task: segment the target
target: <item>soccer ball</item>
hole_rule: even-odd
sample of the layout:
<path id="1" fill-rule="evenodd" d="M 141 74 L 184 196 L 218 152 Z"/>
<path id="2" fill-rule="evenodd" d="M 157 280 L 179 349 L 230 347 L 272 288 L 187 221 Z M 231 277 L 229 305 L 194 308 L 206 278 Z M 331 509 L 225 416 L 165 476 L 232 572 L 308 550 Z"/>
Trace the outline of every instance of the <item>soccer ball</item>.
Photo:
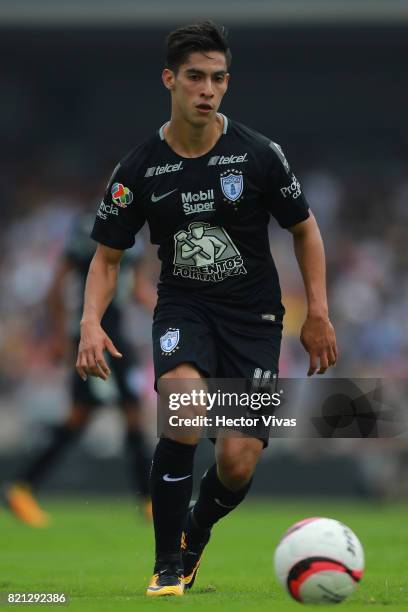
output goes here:
<path id="1" fill-rule="evenodd" d="M 312 517 L 298 522 L 288 529 L 278 544 L 274 558 L 275 570 L 279 581 L 289 592 L 294 599 L 302 603 L 339 603 L 351 594 L 362 577 L 364 568 L 364 552 L 360 541 L 350 528 L 338 521 L 330 518 Z"/>

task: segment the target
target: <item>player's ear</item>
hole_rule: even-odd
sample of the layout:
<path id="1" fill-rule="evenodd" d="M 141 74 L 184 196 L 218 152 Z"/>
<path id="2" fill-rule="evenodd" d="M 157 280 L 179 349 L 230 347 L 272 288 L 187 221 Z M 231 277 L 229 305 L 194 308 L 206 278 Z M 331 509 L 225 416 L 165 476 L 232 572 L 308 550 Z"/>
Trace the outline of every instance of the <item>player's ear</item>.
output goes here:
<path id="1" fill-rule="evenodd" d="M 165 68 L 162 73 L 162 80 L 164 85 L 168 90 L 172 90 L 174 86 L 175 80 L 175 76 L 173 71 L 167 68 Z"/>

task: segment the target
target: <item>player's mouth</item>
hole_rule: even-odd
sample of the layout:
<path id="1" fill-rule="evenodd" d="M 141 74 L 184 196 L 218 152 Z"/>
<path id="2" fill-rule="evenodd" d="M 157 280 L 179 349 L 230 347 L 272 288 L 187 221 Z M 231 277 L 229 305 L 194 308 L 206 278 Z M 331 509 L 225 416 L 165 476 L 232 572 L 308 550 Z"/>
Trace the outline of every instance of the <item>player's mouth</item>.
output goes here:
<path id="1" fill-rule="evenodd" d="M 212 106 L 208 104 L 203 103 L 198 105 L 197 104 L 196 109 L 201 113 L 206 114 L 212 111 L 213 109 L 213 107 Z"/>

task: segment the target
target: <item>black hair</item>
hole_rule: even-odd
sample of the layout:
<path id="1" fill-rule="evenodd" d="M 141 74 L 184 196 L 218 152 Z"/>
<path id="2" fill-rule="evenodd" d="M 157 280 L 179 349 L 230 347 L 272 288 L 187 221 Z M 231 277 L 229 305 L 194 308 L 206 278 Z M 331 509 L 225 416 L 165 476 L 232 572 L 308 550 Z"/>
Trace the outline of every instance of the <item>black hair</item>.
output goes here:
<path id="1" fill-rule="evenodd" d="M 227 68 L 229 68 L 232 58 L 227 39 L 227 29 L 223 26 L 219 26 L 211 21 L 205 21 L 203 22 L 180 27 L 170 33 L 166 39 L 166 67 L 177 73 L 179 68 L 187 59 L 190 54 L 194 52 L 199 52 L 218 51 L 224 53 L 226 58 Z"/>

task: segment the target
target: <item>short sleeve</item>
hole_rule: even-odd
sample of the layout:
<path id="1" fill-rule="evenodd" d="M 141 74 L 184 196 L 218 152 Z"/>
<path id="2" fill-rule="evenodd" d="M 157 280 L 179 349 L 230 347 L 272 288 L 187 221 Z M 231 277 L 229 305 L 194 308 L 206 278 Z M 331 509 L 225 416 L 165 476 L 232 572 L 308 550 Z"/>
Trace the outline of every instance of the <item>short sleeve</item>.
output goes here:
<path id="1" fill-rule="evenodd" d="M 137 199 L 135 183 L 130 170 L 126 165 L 118 164 L 114 171 L 106 189 L 103 199 L 99 207 L 91 234 L 91 238 L 102 244 L 120 250 L 130 249 L 135 244 L 135 236 L 145 223 L 145 217 L 142 204 Z"/>
<path id="2" fill-rule="evenodd" d="M 266 208 L 276 219 L 281 227 L 286 228 L 290 227 L 305 220 L 309 217 L 309 207 L 302 191 L 300 183 L 291 169 L 287 160 L 280 146 L 271 140 L 266 153 L 265 151 L 266 163 L 266 180 L 264 200 Z"/>

